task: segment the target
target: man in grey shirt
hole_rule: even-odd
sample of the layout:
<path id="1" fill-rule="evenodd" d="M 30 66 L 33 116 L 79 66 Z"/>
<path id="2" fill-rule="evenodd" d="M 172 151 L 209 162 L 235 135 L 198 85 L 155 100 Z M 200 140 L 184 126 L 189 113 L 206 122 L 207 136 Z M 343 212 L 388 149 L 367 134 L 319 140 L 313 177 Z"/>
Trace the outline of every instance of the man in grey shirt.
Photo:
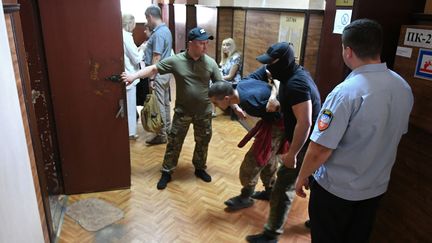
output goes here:
<path id="1" fill-rule="evenodd" d="M 359 19 L 346 26 L 342 35 L 342 55 L 345 63 L 353 72 L 328 95 L 323 106 L 311 137 L 311 141 L 295 185 L 297 196 L 306 197 L 303 188 L 311 187 L 309 206 L 312 242 L 368 242 L 378 205 L 382 195 L 386 192 L 401 136 L 407 132 L 410 114 L 413 103 L 413 95 L 411 89 L 405 80 L 396 73 L 388 69 L 385 63 L 381 63 L 380 57 L 383 41 L 381 26 L 377 22 L 366 19 Z M 309 182 L 309 177 L 314 171 L 313 179 Z"/>
<path id="2" fill-rule="evenodd" d="M 171 56 L 172 44 L 172 36 L 170 30 L 162 21 L 161 11 L 159 7 L 155 5 L 151 5 L 146 9 L 145 14 L 149 26 L 153 31 L 147 43 L 144 60 L 146 66 L 150 66 L 170 56 Z M 152 78 L 150 78 L 150 85 L 157 98 L 161 113 L 162 118 L 164 125 L 160 132 L 152 138 L 147 140 L 146 143 L 153 145 L 167 143 L 167 132 L 170 128 L 171 124 L 170 105 L 170 74 L 157 74 Z"/>

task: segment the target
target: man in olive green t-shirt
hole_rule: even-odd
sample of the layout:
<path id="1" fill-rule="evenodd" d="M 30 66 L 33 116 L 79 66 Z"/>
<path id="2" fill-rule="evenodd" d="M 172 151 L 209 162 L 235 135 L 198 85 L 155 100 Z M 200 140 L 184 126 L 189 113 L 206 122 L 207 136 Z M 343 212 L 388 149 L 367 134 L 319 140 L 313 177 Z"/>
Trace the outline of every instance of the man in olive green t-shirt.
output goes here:
<path id="1" fill-rule="evenodd" d="M 211 176 L 205 171 L 206 165 L 208 146 L 212 135 L 211 118 L 212 109 L 208 94 L 209 80 L 217 81 L 222 79 L 218 66 L 214 59 L 206 55 L 207 50 L 208 40 L 213 40 L 213 36 L 209 36 L 204 29 L 197 27 L 188 32 L 188 50 L 165 59 L 154 65 L 149 66 L 133 74 L 127 75 L 123 72 L 122 79 L 127 85 L 134 79 L 152 76 L 158 73 L 162 74 L 171 73 L 174 75 L 176 83 L 176 98 L 174 110 L 174 115 L 171 128 L 168 135 L 168 142 L 162 167 L 162 175 L 157 185 L 158 190 L 166 188 L 167 184 L 171 179 L 171 173 L 176 167 L 184 140 L 190 125 L 192 123 L 194 127 L 195 147 L 192 161 L 195 168 L 195 175 L 206 182 L 211 182 Z"/>

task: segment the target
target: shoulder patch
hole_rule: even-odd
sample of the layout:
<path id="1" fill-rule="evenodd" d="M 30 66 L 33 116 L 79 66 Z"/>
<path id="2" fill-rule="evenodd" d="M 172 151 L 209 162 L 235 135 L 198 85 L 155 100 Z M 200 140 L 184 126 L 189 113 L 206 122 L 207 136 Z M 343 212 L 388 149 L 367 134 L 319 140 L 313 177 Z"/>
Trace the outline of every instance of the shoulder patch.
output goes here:
<path id="1" fill-rule="evenodd" d="M 330 125 L 331 122 L 333 118 L 333 114 L 330 110 L 326 109 L 324 109 L 320 115 L 318 121 L 318 127 L 319 131 L 323 131 L 327 129 Z"/>

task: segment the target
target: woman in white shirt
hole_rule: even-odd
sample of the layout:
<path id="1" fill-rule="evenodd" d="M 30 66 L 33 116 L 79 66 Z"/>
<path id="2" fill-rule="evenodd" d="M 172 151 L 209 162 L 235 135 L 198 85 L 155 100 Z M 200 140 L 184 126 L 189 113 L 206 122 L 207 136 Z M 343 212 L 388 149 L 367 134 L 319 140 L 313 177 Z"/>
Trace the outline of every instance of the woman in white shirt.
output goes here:
<path id="1" fill-rule="evenodd" d="M 143 51 L 135 45 L 133 38 L 132 33 L 136 25 L 134 16 L 130 14 L 123 14 L 122 17 L 123 37 L 124 51 L 124 64 L 126 73 L 134 73 L 139 71 L 139 65 L 143 57 Z M 127 105 L 128 122 L 129 132 L 129 139 L 135 139 L 139 136 L 137 135 L 136 98 L 136 86 L 140 79 L 136 79 L 130 83 L 128 83 L 126 87 Z"/>

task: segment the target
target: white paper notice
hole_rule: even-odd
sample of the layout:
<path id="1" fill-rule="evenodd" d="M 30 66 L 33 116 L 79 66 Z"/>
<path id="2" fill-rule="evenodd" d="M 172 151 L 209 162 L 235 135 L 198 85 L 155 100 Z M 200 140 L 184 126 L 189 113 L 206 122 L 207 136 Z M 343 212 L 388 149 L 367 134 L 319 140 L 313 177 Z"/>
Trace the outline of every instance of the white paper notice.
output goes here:
<path id="1" fill-rule="evenodd" d="M 340 9 L 336 10 L 333 33 L 338 34 L 342 34 L 344 28 L 351 22 L 351 18 L 352 10 L 346 10 L 344 10 Z"/>
<path id="2" fill-rule="evenodd" d="M 410 58 L 411 58 L 412 54 L 412 48 L 410 48 L 398 46 L 396 51 L 396 55 L 399 56 Z"/>

